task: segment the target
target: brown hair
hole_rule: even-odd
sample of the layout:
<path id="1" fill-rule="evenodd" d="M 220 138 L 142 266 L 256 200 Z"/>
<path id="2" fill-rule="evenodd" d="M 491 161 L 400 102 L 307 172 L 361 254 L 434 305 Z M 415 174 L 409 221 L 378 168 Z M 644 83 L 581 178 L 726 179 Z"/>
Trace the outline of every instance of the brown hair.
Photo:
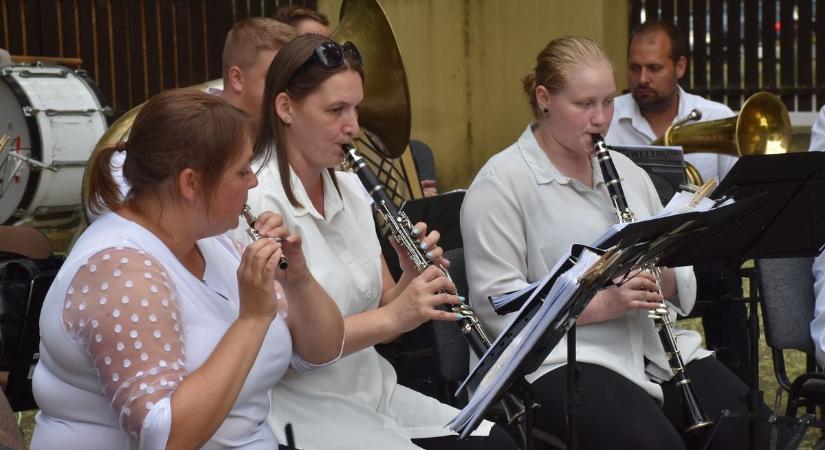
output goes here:
<path id="1" fill-rule="evenodd" d="M 264 155 L 262 166 L 266 165 L 274 149 L 282 182 L 287 198 L 294 207 L 302 206 L 295 196 L 292 186 L 284 136 L 284 126 L 275 109 L 275 97 L 284 91 L 292 100 L 300 101 L 314 92 L 322 83 L 335 74 L 348 70 L 354 70 L 363 78 L 364 74 L 360 63 L 346 54 L 343 65 L 335 68 L 328 68 L 320 64 L 308 62 L 317 47 L 324 42 L 333 42 L 324 36 L 308 34 L 297 37 L 282 48 L 275 57 L 267 73 L 266 84 L 263 100 L 262 118 L 254 149 L 255 155 Z M 330 174 L 335 184 L 334 170 L 330 168 Z"/>
<path id="2" fill-rule="evenodd" d="M 640 38 L 658 32 L 662 32 L 669 38 L 671 45 L 670 57 L 676 64 L 682 56 L 687 56 L 687 46 L 683 35 L 672 22 L 661 20 L 652 20 L 639 24 L 631 31 L 628 43 L 628 57 L 630 52 L 630 46 L 636 37 Z"/>
<path id="3" fill-rule="evenodd" d="M 295 31 L 291 26 L 273 19 L 262 17 L 250 17 L 236 23 L 228 33 L 225 39 L 224 48 L 222 56 L 222 74 L 224 78 L 228 78 L 228 70 L 234 65 L 245 71 L 254 64 L 260 51 L 265 50 L 277 51 L 295 36 Z"/>
<path id="4" fill-rule="evenodd" d="M 538 117 L 541 111 L 537 103 L 535 92 L 538 86 L 543 86 L 551 93 L 556 93 L 566 88 L 568 77 L 573 74 L 574 69 L 604 63 L 612 66 L 606 54 L 592 39 L 584 37 L 571 37 L 567 36 L 554 39 L 538 54 L 536 66 L 522 80 L 524 89 L 527 94 L 535 116 Z"/>
<path id="5" fill-rule="evenodd" d="M 99 214 L 107 209 L 115 210 L 127 203 L 134 207 L 133 200 L 148 195 L 157 195 L 162 184 L 187 168 L 192 168 L 202 176 L 205 198 L 210 198 L 227 167 L 239 157 L 244 142 L 250 135 L 248 116 L 241 110 L 231 105 L 218 96 L 210 95 L 194 89 L 173 89 L 156 95 L 143 105 L 132 126 L 128 140 L 95 152 L 88 168 L 88 187 L 85 200 L 92 212 Z M 115 151 L 128 151 L 123 166 L 123 177 L 131 187 L 126 199 L 122 199 L 112 175 L 111 158 Z M 180 195 L 174 189 L 173 196 Z"/>
<path id="6" fill-rule="evenodd" d="M 310 19 L 320 23 L 325 26 L 329 26 L 329 20 L 325 15 L 314 10 L 298 5 L 286 5 L 277 8 L 273 15 L 274 19 L 280 22 L 294 26 L 300 21 L 306 19 Z"/>

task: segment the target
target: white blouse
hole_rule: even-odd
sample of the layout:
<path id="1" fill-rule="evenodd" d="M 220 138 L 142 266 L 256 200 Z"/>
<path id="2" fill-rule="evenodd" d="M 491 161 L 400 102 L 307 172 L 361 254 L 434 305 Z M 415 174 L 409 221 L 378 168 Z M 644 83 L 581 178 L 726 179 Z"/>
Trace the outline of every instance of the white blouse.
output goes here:
<path id="1" fill-rule="evenodd" d="M 193 276 L 158 238 L 143 227 L 109 211 L 97 219 L 78 240 L 47 294 L 41 315 L 41 359 L 34 372 L 33 389 L 39 408 L 31 449 L 78 448 L 93 449 L 164 449 L 171 429 L 171 396 L 184 377 L 201 366 L 238 316 L 239 300 L 236 273 L 240 257 L 231 240 L 224 236 L 201 239 L 197 244 L 207 264 L 202 281 Z M 269 410 L 268 390 L 285 372 L 292 356 L 291 337 L 282 316 L 273 320 L 261 350 L 234 405 L 221 426 L 203 448 L 270 449 L 278 445 L 264 421 Z"/>
<path id="2" fill-rule="evenodd" d="M 536 281 L 548 273 L 557 261 L 574 243 L 591 244 L 617 220 L 597 162 L 593 159 L 593 189 L 560 173 L 537 144 L 529 125 L 517 142 L 489 160 L 481 170 L 467 192 L 461 211 L 461 224 L 471 305 L 491 334 L 496 336 L 508 325 L 510 317 L 496 315 L 488 300 L 488 296 L 514 291 Z M 655 381 L 671 379 L 672 374 L 653 324 L 645 311 L 636 311 L 612 320 L 580 326 L 577 330 L 577 360 L 605 366 L 633 381 L 657 399 L 662 400 L 662 390 Z M 638 218 L 648 217 L 662 209 L 657 193 L 645 172 L 621 154 L 611 152 L 630 208 Z M 689 312 L 695 300 L 695 281 L 691 267 L 676 268 L 679 298 L 669 299 L 682 314 Z M 685 362 L 711 354 L 700 347 L 701 338 L 695 331 L 679 335 L 679 347 Z M 564 338 L 550 354 L 539 369 L 528 377 L 530 382 L 566 363 L 566 346 Z"/>
<path id="3" fill-rule="evenodd" d="M 271 390 L 273 408 L 269 416 L 269 422 L 275 434 L 282 438 L 285 424 L 293 424 L 296 446 L 307 450 L 330 449 L 416 449 L 409 439 L 443 436 L 454 434 L 444 427 L 458 411 L 454 408 L 399 384 L 393 368 L 372 346 L 343 357 L 333 364 L 305 373 L 289 373 Z M 302 207 L 293 207 L 286 198 L 274 156 L 258 175 L 259 186 L 251 190 L 248 201 L 253 212 L 272 211 L 282 213 L 288 227 L 302 235 L 302 247 L 312 274 L 335 301 L 345 317 L 378 307 L 382 291 L 381 264 L 381 248 L 376 235 L 369 197 L 353 173 L 335 172 L 340 194 L 336 190 L 328 173 L 323 173 L 325 216 L 321 216 L 313 206 L 298 176 L 291 170 L 292 187 Z M 487 422 L 477 431 L 479 435 L 489 434 L 491 423 Z M 240 227 L 235 236 L 242 236 Z"/>

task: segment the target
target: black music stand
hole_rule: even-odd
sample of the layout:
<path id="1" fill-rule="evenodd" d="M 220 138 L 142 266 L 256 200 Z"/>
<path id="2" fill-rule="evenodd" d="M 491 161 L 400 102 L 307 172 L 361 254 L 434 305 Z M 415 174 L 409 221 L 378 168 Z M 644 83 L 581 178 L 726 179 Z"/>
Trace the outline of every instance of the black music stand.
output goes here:
<path id="1" fill-rule="evenodd" d="M 740 204 L 763 204 L 759 209 L 737 215 L 726 229 L 697 235 L 697 239 L 685 242 L 660 256 L 658 264 L 666 266 L 682 266 L 722 259 L 728 256 L 744 260 L 752 258 L 775 258 L 817 255 L 825 242 L 825 152 L 802 153 L 743 157 L 736 164 L 713 194 L 718 203 L 732 197 Z M 755 448 L 759 432 L 752 422 L 762 418 L 756 413 L 764 395 L 759 389 L 758 348 L 759 334 L 757 296 L 752 291 L 749 302 L 748 324 L 750 347 L 750 388 L 747 395 L 749 414 L 744 416 L 725 411 L 716 425 L 718 428 L 724 418 L 745 418 L 751 421 L 749 437 L 751 448 Z"/>
<path id="2" fill-rule="evenodd" d="M 619 239 L 620 243 L 609 251 L 578 280 L 578 286 L 570 298 L 563 304 L 535 342 L 530 344 L 530 350 L 523 358 L 512 365 L 510 370 L 497 375 L 506 380 L 479 407 L 483 412 L 509 391 L 522 397 L 525 407 L 527 434 L 525 449 L 531 449 L 532 399 L 529 389 L 523 389 L 524 376 L 535 371 L 564 336 L 568 335 L 568 397 L 567 401 L 568 429 L 568 448 L 577 449 L 577 436 L 576 423 L 577 407 L 582 394 L 577 384 L 578 376 L 575 359 L 575 321 L 598 290 L 610 284 L 616 276 L 627 273 L 640 265 L 650 265 L 657 256 L 646 243 L 657 243 L 661 246 L 661 228 L 672 232 L 664 241 L 672 243 L 702 228 L 698 226 L 691 230 L 679 225 L 664 226 L 660 223 L 643 222 L 641 227 L 649 230 L 643 234 L 653 236 L 642 243 L 635 233 L 631 239 Z M 519 334 L 535 317 L 553 286 L 574 264 L 585 247 L 574 244 L 570 258 L 563 262 L 550 278 L 524 297 L 530 297 L 525 301 L 518 299 L 513 303 L 523 302 L 511 325 L 502 333 L 461 387 L 480 385 L 483 378 Z M 477 415 L 461 433 L 463 438 L 478 425 L 483 415 Z M 498 313 L 509 310 L 503 307 Z M 528 345 L 525 341 L 517 345 Z M 599 253 L 603 251 L 590 248 Z"/>
<path id="3" fill-rule="evenodd" d="M 621 153 L 629 158 L 637 165 L 646 171 L 658 193 L 662 204 L 666 204 L 681 188 L 685 181 L 685 164 L 683 151 L 681 147 L 648 145 L 628 146 L 615 146 L 611 145 L 610 149 Z"/>
<path id="4" fill-rule="evenodd" d="M 818 200 L 825 198 L 825 153 L 814 155 L 802 154 L 773 156 L 771 161 L 765 161 L 769 157 L 742 158 L 718 191 L 725 195 L 734 190 L 737 203 L 703 213 L 691 213 L 628 224 L 618 233 L 600 243 L 604 247 L 615 245 L 621 253 L 591 285 L 583 286 L 550 325 L 539 344 L 533 347 L 529 357 L 507 376 L 507 388 L 537 368 L 565 333 L 573 327 L 575 320 L 598 289 L 605 285 L 615 276 L 649 264 L 674 267 L 734 257 L 756 257 L 799 256 L 815 254 L 825 241 L 822 219 L 825 213 Z M 517 333 L 514 325 L 524 327 L 531 317 L 521 312 L 508 330 L 490 349 L 491 355 L 501 354 Z M 569 383 L 568 417 L 572 422 L 568 445 L 572 448 L 576 446 L 575 405 L 581 393 Z M 484 374 L 495 359 L 484 358 L 465 383 L 477 383 Z M 803 223 L 803 232 L 785 235 L 788 222 Z M 751 419 L 758 418 L 755 413 L 761 397 L 750 396 Z M 574 362 L 575 345 L 568 345 L 569 364 Z M 575 367 L 569 373 L 569 379 L 575 382 Z M 769 167 L 772 178 L 761 178 Z M 734 236 L 741 242 L 723 242 Z M 549 290 L 552 281 L 540 288 Z M 734 416 L 723 412 L 722 419 Z M 752 426 L 751 440 L 756 436 Z M 548 293 L 539 291 L 539 298 Z M 713 431 L 708 437 L 706 443 L 713 437 Z M 494 397 L 500 397 L 506 388 Z"/>

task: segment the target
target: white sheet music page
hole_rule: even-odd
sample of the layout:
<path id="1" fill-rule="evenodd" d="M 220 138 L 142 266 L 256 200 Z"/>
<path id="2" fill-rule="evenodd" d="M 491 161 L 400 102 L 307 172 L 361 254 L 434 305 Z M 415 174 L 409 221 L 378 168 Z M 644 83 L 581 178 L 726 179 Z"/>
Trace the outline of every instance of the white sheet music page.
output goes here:
<path id="1" fill-rule="evenodd" d="M 518 333 L 501 353 L 480 382 L 478 387 L 469 402 L 448 425 L 450 429 L 459 433 L 463 437 L 469 434 L 480 422 L 494 400 L 497 393 L 503 390 L 505 384 L 513 375 L 520 365 L 527 358 L 538 342 L 550 328 L 562 308 L 573 298 L 579 287 L 578 279 L 599 260 L 600 255 L 584 248 L 576 264 L 559 276 L 544 299 L 533 297 L 522 307 L 522 311 L 532 302 L 541 301 L 542 303 L 535 315 Z M 519 321 L 514 320 L 495 342 L 501 341 L 501 336 L 512 335 L 512 329 Z M 483 361 L 492 356 L 489 351 L 480 360 L 473 373 Z M 561 267 L 558 262 L 556 267 Z M 490 348 L 496 348 L 495 344 Z"/>

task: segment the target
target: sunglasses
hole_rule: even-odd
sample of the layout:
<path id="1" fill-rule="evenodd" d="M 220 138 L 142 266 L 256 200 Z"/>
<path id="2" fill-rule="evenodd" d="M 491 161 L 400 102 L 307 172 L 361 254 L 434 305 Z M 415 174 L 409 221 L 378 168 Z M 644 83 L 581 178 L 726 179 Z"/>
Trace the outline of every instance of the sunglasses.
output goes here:
<path id="1" fill-rule="evenodd" d="M 319 44 L 315 49 L 311 56 L 302 65 L 296 72 L 298 72 L 314 62 L 321 64 L 324 68 L 332 69 L 340 67 L 344 62 L 345 58 L 349 57 L 354 60 L 360 65 L 362 61 L 360 53 L 354 44 L 348 41 L 341 45 L 331 41 L 326 41 Z"/>

